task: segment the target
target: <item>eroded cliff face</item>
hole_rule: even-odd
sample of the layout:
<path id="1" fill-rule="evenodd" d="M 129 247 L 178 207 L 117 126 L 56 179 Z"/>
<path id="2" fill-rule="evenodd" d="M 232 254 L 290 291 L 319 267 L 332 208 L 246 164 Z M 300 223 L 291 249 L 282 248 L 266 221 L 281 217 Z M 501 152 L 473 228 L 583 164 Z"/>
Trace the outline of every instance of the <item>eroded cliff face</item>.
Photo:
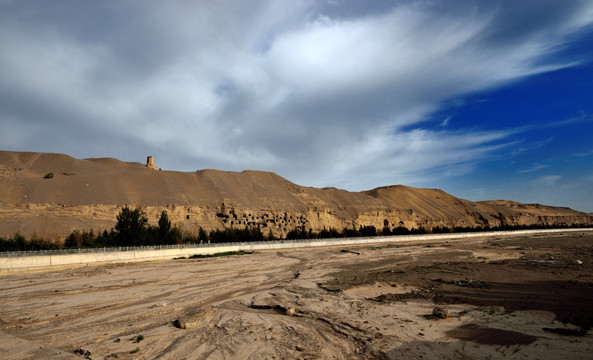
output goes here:
<path id="1" fill-rule="evenodd" d="M 281 211 L 269 209 L 242 208 L 225 206 L 226 210 L 221 210 L 222 206 L 207 207 L 196 205 L 172 206 L 141 206 L 142 210 L 146 213 L 150 224 L 156 226 L 162 211 L 166 211 L 173 226 L 179 227 L 183 233 L 197 235 L 200 226 L 206 231 L 225 228 L 259 227 L 266 236 L 271 232 L 275 237 L 283 237 L 293 229 L 318 232 L 324 229 L 334 228 L 340 231 L 344 228 L 353 228 L 357 229 L 361 226 L 373 226 L 379 230 L 388 227 L 392 230 L 398 227 L 431 229 L 435 227 L 474 227 L 514 225 L 541 225 L 556 226 L 560 225 L 573 226 L 593 225 L 593 218 L 589 215 L 549 215 L 543 216 L 526 213 L 518 213 L 503 209 L 499 212 L 467 214 L 465 217 L 433 218 L 422 216 L 410 210 L 384 209 L 363 213 L 347 218 L 337 215 L 329 208 L 304 211 Z M 17 232 L 29 237 L 34 234 L 43 238 L 56 239 L 63 239 L 75 229 L 99 231 L 112 229 L 116 223 L 116 217 L 121 209 L 121 205 L 76 205 L 30 204 L 18 206 L 3 204 L 0 208 L 0 236 L 10 236 Z"/>
<path id="2" fill-rule="evenodd" d="M 30 237 L 33 233 L 45 238 L 63 238 L 74 230 L 108 230 L 115 226 L 117 215 L 123 206 L 140 207 L 147 213 L 150 223 L 156 225 L 162 210 L 167 211 L 172 224 L 187 234 L 196 234 L 200 227 L 206 230 L 234 227 L 257 226 L 266 234 L 282 237 L 294 229 L 312 230 L 354 228 L 361 226 L 373 226 L 378 229 L 399 227 L 431 229 L 435 227 L 474 227 L 516 225 L 593 225 L 593 216 L 566 208 L 521 204 L 508 201 L 473 202 L 455 197 L 437 189 L 420 189 L 399 185 L 380 188 L 365 192 L 350 192 L 333 188 L 322 189 L 299 186 L 273 173 L 256 171 L 232 172 L 205 170 L 188 173 L 153 170 L 140 163 L 125 163 L 115 159 L 93 159 L 81 160 L 58 154 L 0 152 L 0 236 L 10 236 L 17 232 Z M 50 172 L 54 173 L 52 178 L 43 177 Z"/>

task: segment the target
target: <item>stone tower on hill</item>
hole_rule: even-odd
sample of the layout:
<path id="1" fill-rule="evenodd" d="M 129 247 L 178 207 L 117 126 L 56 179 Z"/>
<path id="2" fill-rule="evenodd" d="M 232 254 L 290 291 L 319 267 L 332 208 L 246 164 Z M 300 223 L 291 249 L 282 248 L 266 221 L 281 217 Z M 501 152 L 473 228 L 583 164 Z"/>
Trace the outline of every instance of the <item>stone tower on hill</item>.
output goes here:
<path id="1" fill-rule="evenodd" d="M 153 156 L 148 156 L 147 158 L 146 167 L 155 170 L 159 170 L 157 166 L 154 163 L 154 161 Z"/>

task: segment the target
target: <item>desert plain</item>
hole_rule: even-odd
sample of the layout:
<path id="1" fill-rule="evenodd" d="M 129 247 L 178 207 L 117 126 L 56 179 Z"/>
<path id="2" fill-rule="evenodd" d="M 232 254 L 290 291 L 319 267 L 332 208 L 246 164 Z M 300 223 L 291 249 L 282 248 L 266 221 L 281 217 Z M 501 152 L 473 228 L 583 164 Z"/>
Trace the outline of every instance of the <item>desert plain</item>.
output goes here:
<path id="1" fill-rule="evenodd" d="M 102 264 L 44 272 L 11 274 L 0 278 L 0 354 L 2 359 L 379 359 L 591 359 L 593 340 L 590 330 L 593 320 L 593 230 L 575 232 L 476 238 L 310 249 L 263 251 L 249 254 L 197 259 L 173 259 L 136 263 Z"/>

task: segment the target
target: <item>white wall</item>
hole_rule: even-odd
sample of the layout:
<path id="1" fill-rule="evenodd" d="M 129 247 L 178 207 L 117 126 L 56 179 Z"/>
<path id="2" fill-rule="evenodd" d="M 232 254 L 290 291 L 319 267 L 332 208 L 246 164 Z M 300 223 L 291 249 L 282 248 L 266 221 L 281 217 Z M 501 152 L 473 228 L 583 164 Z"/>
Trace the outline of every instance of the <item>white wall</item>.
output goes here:
<path id="1" fill-rule="evenodd" d="M 281 241 L 245 244 L 230 244 L 215 246 L 153 250 L 115 251 L 86 253 L 7 257 L 0 257 L 0 275 L 26 271 L 51 270 L 63 267 L 80 266 L 85 266 L 96 263 L 123 263 L 189 256 L 196 254 L 202 255 L 243 250 L 248 251 L 286 249 L 331 246 L 356 245 L 379 243 L 393 243 L 411 241 L 433 241 L 479 237 L 530 235 L 541 233 L 560 233 L 593 231 L 593 229 L 552 229 L 548 230 L 526 230 L 446 234 L 409 235 L 361 238 L 347 238 L 312 240 Z"/>

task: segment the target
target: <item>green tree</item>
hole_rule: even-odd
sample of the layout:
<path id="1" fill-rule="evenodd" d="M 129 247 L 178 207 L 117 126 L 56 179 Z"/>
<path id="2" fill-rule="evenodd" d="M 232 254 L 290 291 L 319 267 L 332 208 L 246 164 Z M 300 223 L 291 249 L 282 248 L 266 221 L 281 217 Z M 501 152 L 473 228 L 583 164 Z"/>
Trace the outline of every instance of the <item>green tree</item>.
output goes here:
<path id="1" fill-rule="evenodd" d="M 378 236 L 377 235 L 377 231 L 375 227 L 371 225 L 369 226 L 362 226 L 362 224 L 359 228 L 359 232 L 361 236 L 366 237 Z"/>
<path id="2" fill-rule="evenodd" d="M 30 242 L 21 234 L 17 232 L 13 236 L 12 238 L 0 238 L 0 251 L 23 251 L 30 250 Z"/>
<path id="3" fill-rule="evenodd" d="M 169 243 L 168 238 L 170 234 L 169 233 L 171 229 L 171 223 L 168 217 L 168 215 L 166 211 L 162 211 L 158 222 L 158 228 L 159 240 L 161 244 L 164 244 Z"/>
<path id="4" fill-rule="evenodd" d="M 201 227 L 199 227 L 198 236 L 198 241 L 201 243 L 208 243 L 209 241 L 208 235 L 205 230 Z"/>
<path id="5" fill-rule="evenodd" d="M 77 229 L 76 229 L 70 233 L 65 240 L 65 244 L 64 242 L 65 247 L 72 248 L 77 248 L 82 246 L 82 236 L 81 232 Z"/>
<path id="6" fill-rule="evenodd" d="M 30 244 L 24 236 L 18 232 L 13 236 L 13 240 L 12 240 L 15 245 L 15 249 L 20 250 L 27 251 L 25 250 L 30 250 Z"/>
<path id="7" fill-rule="evenodd" d="M 272 230 L 273 229 L 269 229 L 268 235 L 267 236 L 267 240 L 269 241 L 276 240 L 276 238 L 273 233 Z"/>
<path id="8" fill-rule="evenodd" d="M 354 228 L 350 228 L 344 227 L 342 231 L 342 236 L 347 238 L 358 237 L 360 236 L 359 232 L 353 227 Z"/>
<path id="9" fill-rule="evenodd" d="M 183 241 L 183 235 L 181 229 L 177 226 L 173 226 L 169 231 L 167 235 L 167 244 L 181 244 Z"/>
<path id="10" fill-rule="evenodd" d="M 324 227 L 319 233 L 317 236 L 321 239 L 330 238 L 338 238 L 343 237 L 341 233 L 336 230 L 335 228 L 331 227 L 330 226 L 329 230 Z"/>
<path id="11" fill-rule="evenodd" d="M 249 235 L 247 241 L 256 242 L 263 241 L 264 239 L 264 235 L 259 226 L 255 227 L 253 227 L 249 229 Z"/>
<path id="12" fill-rule="evenodd" d="M 225 236 L 223 232 L 219 229 L 214 229 L 210 231 L 209 235 L 209 239 L 211 243 L 220 243 L 225 242 Z"/>
<path id="13" fill-rule="evenodd" d="M 148 225 L 148 219 L 145 213 L 138 207 L 133 210 L 126 206 L 121 209 L 121 213 L 117 215 L 117 223 L 115 227 L 117 234 L 116 236 L 117 244 L 121 246 L 137 246 L 145 244 Z"/>
<path id="14" fill-rule="evenodd" d="M 408 229 L 404 226 L 400 224 L 398 227 L 393 229 L 392 232 L 393 235 L 406 235 L 410 234 L 410 230 Z"/>

